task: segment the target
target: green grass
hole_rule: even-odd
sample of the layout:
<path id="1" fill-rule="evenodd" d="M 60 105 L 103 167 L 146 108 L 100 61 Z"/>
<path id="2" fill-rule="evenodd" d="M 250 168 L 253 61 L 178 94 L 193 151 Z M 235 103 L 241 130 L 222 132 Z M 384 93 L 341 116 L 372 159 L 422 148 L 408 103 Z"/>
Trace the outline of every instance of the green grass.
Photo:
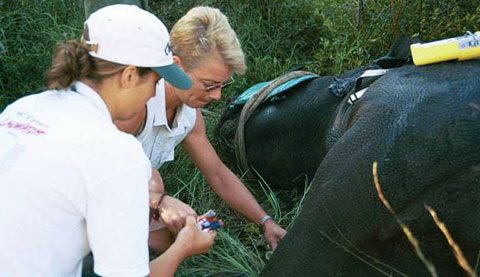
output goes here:
<path id="1" fill-rule="evenodd" d="M 214 209 L 224 221 L 225 225 L 220 232 L 214 245 L 207 255 L 196 256 L 186 260 L 177 273 L 178 276 L 208 276 L 222 273 L 235 276 L 257 276 L 267 260 L 266 257 L 269 250 L 258 227 L 248 222 L 238 214 L 230 209 L 214 194 L 197 169 L 195 169 L 183 151 L 179 151 L 176 155 L 176 162 L 169 164 L 161 169 L 161 173 L 164 177 L 168 192 L 175 192 L 175 195 L 193 207 L 200 214 L 204 213 L 210 209 Z M 299 192 L 275 192 L 261 179 L 257 182 L 251 182 L 246 183 L 256 198 L 267 212 L 275 217 L 276 221 L 283 226 L 287 227 L 298 214 L 306 194 Z M 286 207 L 287 202 L 293 203 L 293 207 Z M 280 199 L 290 199 L 284 202 Z"/>
<path id="2" fill-rule="evenodd" d="M 0 50 L 0 112 L 5 105 L 20 97 L 43 89 L 43 75 L 51 60 L 51 54 L 56 44 L 64 40 L 79 37 L 82 23 L 77 11 L 75 1 L 5 1 L 0 6 L 0 42 L 3 46 L 4 51 Z"/>
<path id="3" fill-rule="evenodd" d="M 220 8 L 229 18 L 241 41 L 247 58 L 248 73 L 244 76 L 235 76 L 236 82 L 223 91 L 223 99 L 204 108 L 209 111 L 204 115 L 207 126 L 207 133 L 215 148 L 224 146 L 213 137 L 212 131 L 228 98 L 259 82 L 272 79 L 294 67 L 299 66 L 322 75 L 337 74 L 356 67 L 368 64 L 370 60 L 384 55 L 395 38 L 402 33 L 426 41 L 462 35 L 467 31 L 480 31 L 480 1 L 421 0 L 417 1 L 393 0 L 365 1 L 362 24 L 356 24 L 357 2 L 345 0 L 269 0 L 184 0 L 180 1 L 158 0 L 150 2 L 150 9 L 170 28 L 178 18 L 191 8 L 198 5 L 206 5 Z M 43 73 L 49 65 L 52 51 L 58 42 L 79 37 L 83 20 L 82 2 L 78 0 L 0 0 L 0 112 L 8 104 L 18 98 L 43 88 Z M 219 236 L 209 254 L 188 258 L 178 271 L 177 276 L 210 276 L 219 273 L 235 276 L 256 276 L 265 264 L 268 249 L 259 229 L 228 208 L 210 189 L 201 175 L 181 149 L 176 152 L 175 161 L 164 166 L 161 171 L 168 190 L 190 205 L 200 214 L 210 209 L 215 209 L 226 223 Z M 263 180 L 255 181 L 244 179 L 246 184 L 265 210 L 283 226 L 288 228 L 298 214 L 309 187 L 306 179 L 305 191 L 279 192 L 272 190 Z M 228 164 L 235 170 L 235 165 Z"/>

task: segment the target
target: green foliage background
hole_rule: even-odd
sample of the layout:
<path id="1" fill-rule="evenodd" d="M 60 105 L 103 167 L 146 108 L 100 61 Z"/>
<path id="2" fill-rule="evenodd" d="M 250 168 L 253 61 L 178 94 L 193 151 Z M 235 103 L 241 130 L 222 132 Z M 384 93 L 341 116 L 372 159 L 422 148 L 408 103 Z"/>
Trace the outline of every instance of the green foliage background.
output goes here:
<path id="1" fill-rule="evenodd" d="M 429 41 L 462 35 L 467 31 L 480 31 L 480 1 L 452 0 L 365 0 L 362 11 L 358 13 L 357 1 L 344 0 L 176 0 L 150 1 L 150 8 L 170 29 L 174 22 L 194 6 L 205 5 L 220 8 L 229 18 L 241 41 L 247 57 L 248 73 L 244 76 L 237 76 L 235 84 L 225 89 L 223 99 L 206 107 L 211 112 L 205 115 L 208 127 L 207 132 L 216 147 L 220 146 L 211 133 L 228 98 L 256 83 L 274 78 L 286 71 L 299 66 L 322 75 L 336 74 L 366 64 L 371 60 L 384 55 L 397 36 L 403 34 L 425 41 Z M 43 89 L 43 74 L 49 65 L 54 46 L 63 40 L 79 38 L 83 20 L 82 0 L 2 0 L 0 4 L 0 112 L 8 104 L 20 97 Z M 226 223 L 224 230 L 220 232 L 218 241 L 209 254 L 188 259 L 179 270 L 177 276 L 206 276 L 224 273 L 236 276 L 255 276 L 264 266 L 267 248 L 259 230 L 223 204 L 210 190 L 202 177 L 182 151 L 177 151 L 176 160 L 160 169 L 168 189 L 201 213 L 213 208 L 219 212 Z M 304 192 L 271 192 L 267 185 L 259 182 L 244 180 L 268 213 L 275 215 L 276 221 L 285 227 L 291 223 L 301 206 Z"/>

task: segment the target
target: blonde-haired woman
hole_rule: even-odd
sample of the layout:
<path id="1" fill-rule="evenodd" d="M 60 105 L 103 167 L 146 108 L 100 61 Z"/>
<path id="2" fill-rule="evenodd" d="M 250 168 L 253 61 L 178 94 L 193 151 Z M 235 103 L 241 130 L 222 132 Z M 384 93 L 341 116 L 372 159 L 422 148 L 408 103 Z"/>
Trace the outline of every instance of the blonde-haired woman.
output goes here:
<path id="1" fill-rule="evenodd" d="M 92 249 L 96 274 L 104 276 L 147 276 L 172 276 L 181 261 L 189 255 L 208 251 L 216 234 L 198 231 L 194 217 L 189 217 L 185 226 L 179 233 L 173 245 L 161 256 L 150 263 L 147 244 L 148 228 L 148 182 L 151 176 L 151 166 L 138 140 L 118 130 L 112 121 L 128 119 L 140 111 L 155 93 L 155 86 L 162 77 L 178 88 L 188 89 L 192 83 L 174 63 L 169 48 L 169 35 L 163 23 L 152 14 L 133 6 L 114 5 L 99 10 L 91 15 L 85 23 L 82 42 L 70 41 L 59 46 L 54 52 L 53 63 L 46 76 L 47 91 L 22 98 L 7 107 L 0 115 L 0 246 L 0 276 L 80 276 L 83 257 Z"/>
<path id="2" fill-rule="evenodd" d="M 181 143 L 185 150 L 216 193 L 232 208 L 239 212 L 251 221 L 262 226 L 265 238 L 271 249 L 275 249 L 279 241 L 285 234 L 285 230 L 275 223 L 271 217 L 267 215 L 245 186 L 221 161 L 207 138 L 204 121 L 200 110 L 205 104 L 221 98 L 221 91 L 224 86 L 230 83 L 232 74 L 243 74 L 246 69 L 244 55 L 235 32 L 231 27 L 226 16 L 219 9 L 208 7 L 194 7 L 173 26 L 170 34 L 174 61 L 194 82 L 189 90 L 179 90 L 167 81 L 161 81 L 157 84 L 155 97 L 148 102 L 146 107 L 129 120 L 119 120 L 115 122 L 119 129 L 137 136 L 152 164 L 153 168 L 158 168 L 165 162 L 173 160 L 175 146 Z M 185 223 L 186 215 L 197 215 L 191 207 L 177 199 L 163 194 L 163 182 L 155 169 L 151 192 L 151 207 L 158 211 L 162 224 L 153 227 L 149 240 L 150 246 L 161 252 L 173 239 L 172 234 L 176 234 Z M 164 223 L 168 230 L 161 228 Z"/>

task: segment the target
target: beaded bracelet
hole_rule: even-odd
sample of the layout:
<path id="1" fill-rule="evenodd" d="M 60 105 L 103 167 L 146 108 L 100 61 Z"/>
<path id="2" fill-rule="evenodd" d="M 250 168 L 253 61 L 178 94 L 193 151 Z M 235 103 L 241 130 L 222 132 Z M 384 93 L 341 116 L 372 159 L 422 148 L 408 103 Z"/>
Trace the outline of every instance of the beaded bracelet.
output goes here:
<path id="1" fill-rule="evenodd" d="M 158 207 L 161 203 L 163 199 L 166 195 L 168 195 L 167 191 L 164 191 L 163 195 L 162 193 L 159 199 L 156 203 L 154 203 L 153 207 L 150 207 L 150 211 L 152 214 L 152 218 L 156 220 L 158 220 L 160 215 L 159 214 Z"/>

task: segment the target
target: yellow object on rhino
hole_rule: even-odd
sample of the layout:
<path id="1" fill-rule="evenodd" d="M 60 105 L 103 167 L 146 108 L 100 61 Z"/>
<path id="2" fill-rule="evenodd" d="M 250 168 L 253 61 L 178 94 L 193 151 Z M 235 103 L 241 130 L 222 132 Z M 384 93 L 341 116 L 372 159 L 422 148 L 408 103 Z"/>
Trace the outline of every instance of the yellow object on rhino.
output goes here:
<path id="1" fill-rule="evenodd" d="M 470 34 L 463 36 L 447 39 L 426 43 L 417 43 L 410 46 L 412 56 L 414 64 L 418 66 L 452 60 L 457 60 L 461 61 L 480 57 L 480 32 L 476 32 L 475 34 Z"/>

